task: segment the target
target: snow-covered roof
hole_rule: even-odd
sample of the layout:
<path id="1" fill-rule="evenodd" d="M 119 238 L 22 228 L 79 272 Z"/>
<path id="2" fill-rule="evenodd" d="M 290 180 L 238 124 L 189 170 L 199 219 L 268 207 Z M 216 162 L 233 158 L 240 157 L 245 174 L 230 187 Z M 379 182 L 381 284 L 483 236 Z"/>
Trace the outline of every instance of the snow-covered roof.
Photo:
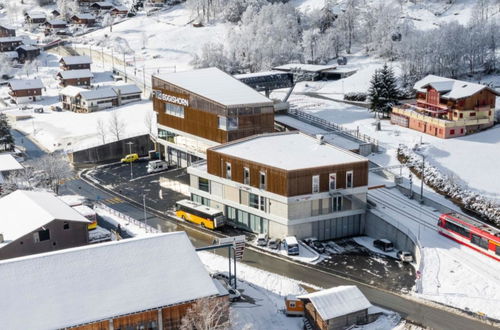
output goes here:
<path id="1" fill-rule="evenodd" d="M 61 200 L 49 192 L 38 192 L 32 191 L 16 190 L 8 195 L 0 198 L 0 208 L 1 212 L 0 223 L 0 231 L 4 236 L 5 244 L 13 241 L 55 220 L 82 222 L 89 222 L 88 220 Z"/>
<path id="2" fill-rule="evenodd" d="M 298 296 L 301 299 L 309 299 L 323 320 L 329 320 L 341 316 L 359 311 L 371 307 L 371 304 L 356 286 L 340 286 L 304 295 Z"/>
<path id="3" fill-rule="evenodd" d="M 72 206 L 72 208 L 85 217 L 88 216 L 92 216 L 96 214 L 96 212 L 91 208 L 85 205 L 75 205 L 77 206 Z"/>
<path id="4" fill-rule="evenodd" d="M 95 16 L 91 15 L 93 14 L 85 13 L 79 13 L 72 16 L 75 17 L 78 19 L 91 20 L 95 20 Z"/>
<path id="5" fill-rule="evenodd" d="M 439 91 L 441 97 L 448 99 L 459 99 L 468 97 L 473 95 L 479 92 L 485 88 L 499 96 L 500 94 L 493 89 L 485 85 L 470 82 L 442 77 L 434 75 L 429 75 L 415 83 L 414 88 L 416 90 L 423 93 L 426 92 L 426 87 L 430 86 L 438 91 Z"/>
<path id="6" fill-rule="evenodd" d="M 0 37 L 0 43 L 13 42 L 20 42 L 23 40 L 19 37 Z"/>
<path id="7" fill-rule="evenodd" d="M 272 101 L 266 97 L 230 75 L 216 68 L 206 68 L 197 70 L 172 73 L 156 76 L 159 78 L 188 91 L 216 102 L 225 106 L 235 106 L 253 104 L 258 104 L 273 105 Z"/>
<path id="8" fill-rule="evenodd" d="M 262 72 L 257 72 L 241 74 L 237 74 L 233 75 L 236 79 L 250 78 L 257 77 L 264 77 L 272 75 L 284 74 L 288 74 L 286 73 L 275 71 L 260 71 Z"/>
<path id="9" fill-rule="evenodd" d="M 128 11 L 128 8 L 126 6 L 122 5 L 116 5 L 112 7 L 114 8 L 112 9 L 115 9 L 119 11 Z"/>
<path id="10" fill-rule="evenodd" d="M 23 167 L 11 154 L 7 153 L 3 153 L 1 154 L 0 155 L 0 172 L 4 171 L 8 171 L 22 169 Z"/>
<path id="11" fill-rule="evenodd" d="M 38 18 L 42 19 L 46 18 L 46 17 L 45 13 L 37 12 L 30 12 L 32 13 L 28 13 L 27 16 L 33 19 L 38 19 Z"/>
<path id="12" fill-rule="evenodd" d="M 327 70 L 335 69 L 337 65 L 319 65 L 309 64 L 293 63 L 289 63 L 291 64 L 287 64 L 279 66 L 273 68 L 273 70 L 285 71 L 298 70 L 309 72 L 319 72 Z"/>
<path id="13" fill-rule="evenodd" d="M 39 50 L 39 48 L 32 45 L 21 45 L 16 48 L 16 50 L 18 49 L 22 49 L 26 51 L 30 51 Z"/>
<path id="14" fill-rule="evenodd" d="M 23 80 L 12 80 L 8 83 L 13 91 L 19 90 L 36 89 L 40 89 L 44 87 L 43 82 L 39 79 L 27 79 Z"/>
<path id="15" fill-rule="evenodd" d="M 219 294 L 218 290 L 195 251 L 185 232 L 174 232 L 90 245 L 0 261 L 0 290 L 3 298 L 0 302 L 1 317 L 0 322 L 0 329 L 58 329 L 100 320 L 104 320 L 117 316 L 164 306 L 182 303 Z M 28 310 L 30 317 L 25 317 Z"/>
<path id="16" fill-rule="evenodd" d="M 336 165 L 348 163 L 368 161 L 367 159 L 361 156 L 344 149 L 328 144 L 320 144 L 317 139 L 296 131 L 293 132 L 262 134 L 210 148 L 218 153 L 225 154 L 235 157 L 286 170 L 296 170 L 301 169 Z"/>
<path id="17" fill-rule="evenodd" d="M 91 5 L 94 6 L 92 5 L 97 5 L 101 7 L 113 7 L 113 4 L 109 2 L 105 1 L 101 1 L 99 2 L 95 2 Z"/>
<path id="18" fill-rule="evenodd" d="M 100 99 L 111 98 L 116 97 L 116 92 L 112 89 L 114 88 L 107 87 L 103 87 L 105 88 L 100 88 L 93 90 L 89 90 L 81 91 L 79 94 L 81 95 L 82 99 L 89 100 Z"/>
<path id="19" fill-rule="evenodd" d="M 80 92 L 87 90 L 76 86 L 67 86 L 60 90 L 59 93 L 61 95 L 70 96 L 68 97 L 73 97 L 77 96 Z"/>
<path id="20" fill-rule="evenodd" d="M 112 86 L 112 87 L 117 94 L 119 90 L 122 95 L 131 94 L 142 93 L 141 89 L 136 85 L 132 84 L 127 84 L 129 85 L 120 85 Z"/>
<path id="21" fill-rule="evenodd" d="M 16 29 L 12 27 L 2 23 L 0 23 L 0 28 L 2 28 L 8 30 L 14 30 Z"/>
<path id="22" fill-rule="evenodd" d="M 50 20 L 46 22 L 47 24 L 54 25 L 67 25 L 67 22 L 63 20 L 59 19 L 52 19 L 54 20 Z"/>
<path id="23" fill-rule="evenodd" d="M 66 56 L 61 58 L 60 62 L 64 62 L 67 65 L 88 64 L 91 64 L 92 62 L 90 58 L 90 57 L 83 55 L 81 56 Z"/>
<path id="24" fill-rule="evenodd" d="M 88 69 L 82 69 L 78 70 L 67 70 L 59 72 L 58 75 L 60 75 L 62 79 L 68 79 L 87 78 L 93 78 L 93 76 L 92 72 Z"/>

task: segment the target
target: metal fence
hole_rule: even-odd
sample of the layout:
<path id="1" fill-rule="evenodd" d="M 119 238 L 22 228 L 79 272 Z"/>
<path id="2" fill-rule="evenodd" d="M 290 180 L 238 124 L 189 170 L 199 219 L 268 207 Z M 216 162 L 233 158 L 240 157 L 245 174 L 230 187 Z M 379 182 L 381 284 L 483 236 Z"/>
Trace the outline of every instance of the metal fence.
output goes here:
<path id="1" fill-rule="evenodd" d="M 288 112 L 291 116 L 295 117 L 303 121 L 305 121 L 328 130 L 335 131 L 342 135 L 356 140 L 365 143 L 369 143 L 373 145 L 374 151 L 378 151 L 379 141 L 365 134 L 359 132 L 359 130 L 351 130 L 344 127 L 335 123 L 331 122 L 319 117 L 309 114 L 301 110 L 295 109 L 290 109 Z"/>
<path id="2" fill-rule="evenodd" d="M 143 222 L 137 220 L 129 216 L 111 208 L 102 203 L 97 203 L 96 202 L 95 207 L 100 208 L 126 221 L 128 226 L 131 223 L 145 230 L 145 232 L 150 233 L 161 233 L 161 231 L 155 228 L 150 226 Z"/>

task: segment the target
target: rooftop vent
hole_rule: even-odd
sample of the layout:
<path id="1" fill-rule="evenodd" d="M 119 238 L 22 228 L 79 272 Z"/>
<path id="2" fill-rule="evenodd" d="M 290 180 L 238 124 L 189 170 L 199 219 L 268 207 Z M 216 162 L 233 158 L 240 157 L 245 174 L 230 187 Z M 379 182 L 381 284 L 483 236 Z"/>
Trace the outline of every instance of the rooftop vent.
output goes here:
<path id="1" fill-rule="evenodd" d="M 318 141 L 318 144 L 322 145 L 323 143 L 324 145 L 324 135 L 318 134 L 317 133 L 316 137 Z"/>

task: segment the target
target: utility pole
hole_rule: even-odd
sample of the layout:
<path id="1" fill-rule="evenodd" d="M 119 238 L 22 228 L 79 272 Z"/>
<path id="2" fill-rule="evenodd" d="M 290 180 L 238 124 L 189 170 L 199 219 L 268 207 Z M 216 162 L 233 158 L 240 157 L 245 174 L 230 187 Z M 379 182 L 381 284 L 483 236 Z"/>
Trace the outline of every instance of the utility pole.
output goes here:
<path id="1" fill-rule="evenodd" d="M 125 78 L 125 82 L 127 82 L 127 78 L 126 67 L 125 57 L 125 53 L 123 53 L 123 62 L 124 72 Z"/>
<path id="2" fill-rule="evenodd" d="M 146 79 L 145 70 L 145 66 L 143 66 L 143 79 L 144 91 L 144 95 L 146 95 L 146 81 L 145 77 Z"/>
<path id="3" fill-rule="evenodd" d="M 143 203 L 144 217 L 144 221 L 146 230 L 147 232 L 147 220 L 146 205 L 146 201 L 145 196 L 146 198 L 145 192 L 143 192 Z"/>
<path id="4" fill-rule="evenodd" d="M 423 199 L 423 189 L 425 174 L 425 155 L 422 154 L 422 166 L 421 179 L 421 183 L 420 200 L 420 204 L 423 204 L 424 200 Z"/>
<path id="5" fill-rule="evenodd" d="M 101 45 L 101 52 L 102 64 L 103 70 L 104 68 L 104 58 L 103 45 Z"/>
<path id="6" fill-rule="evenodd" d="M 133 177 L 133 172 L 132 163 L 133 163 L 131 160 L 130 165 L 130 178 L 132 181 Z M 130 141 L 131 142 L 129 142 L 125 144 L 129 145 L 129 154 L 132 154 L 131 147 L 134 143 Z"/>
<path id="7" fill-rule="evenodd" d="M 113 45 L 111 49 L 112 53 L 112 68 L 113 74 L 115 69 L 114 64 L 114 50 Z"/>

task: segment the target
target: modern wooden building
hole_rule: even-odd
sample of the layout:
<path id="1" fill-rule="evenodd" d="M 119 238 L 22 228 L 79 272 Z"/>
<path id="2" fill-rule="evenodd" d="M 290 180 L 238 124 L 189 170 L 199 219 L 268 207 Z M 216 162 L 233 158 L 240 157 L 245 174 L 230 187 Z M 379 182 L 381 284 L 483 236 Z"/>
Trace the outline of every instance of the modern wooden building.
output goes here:
<path id="1" fill-rule="evenodd" d="M 79 13 L 77 14 L 76 14 L 71 17 L 71 21 L 75 24 L 85 25 L 87 26 L 91 26 L 95 24 L 96 20 L 95 16 L 91 14 L 87 13 Z"/>
<path id="2" fill-rule="evenodd" d="M 241 228 L 258 233 L 266 233 L 273 237 L 280 238 L 289 235 L 295 235 L 298 239 L 314 236 L 321 240 L 359 235 L 363 232 L 368 180 L 368 160 L 361 156 L 326 143 L 320 140 L 296 131 L 292 132 L 257 135 L 207 149 L 207 162 L 195 164 L 188 168 L 191 196 L 194 201 L 222 210 L 228 221 Z"/>
<path id="3" fill-rule="evenodd" d="M 16 35 L 16 30 L 5 25 L 1 24 L 0 25 L 0 38 L 9 37 L 15 37 Z"/>
<path id="4" fill-rule="evenodd" d="M 23 63 L 27 61 L 31 61 L 35 59 L 40 55 L 41 51 L 38 47 L 30 45 L 22 45 L 16 48 L 16 52 L 18 53 L 18 58 L 19 62 Z"/>
<path id="5" fill-rule="evenodd" d="M 0 52 L 16 51 L 14 50 L 21 45 L 22 45 L 22 39 L 19 37 L 1 37 L 0 40 Z"/>
<path id="6" fill-rule="evenodd" d="M 60 85 L 64 87 L 69 86 L 91 87 L 90 86 L 93 75 L 91 71 L 87 69 L 82 69 L 78 70 L 68 70 L 62 71 L 57 74 L 57 77 L 60 81 Z"/>
<path id="7" fill-rule="evenodd" d="M 25 79 L 23 80 L 13 80 L 9 81 L 8 85 L 10 89 L 9 94 L 12 100 L 17 104 L 36 101 L 42 99 L 42 89 L 45 87 L 40 79 Z"/>
<path id="8" fill-rule="evenodd" d="M 75 86 L 67 86 L 60 91 L 60 98 L 64 109 L 76 112 L 87 113 L 102 110 L 108 108 L 122 105 L 141 100 L 141 90 L 135 85 L 131 84 L 129 85 L 119 85 L 103 87 L 102 86 L 96 89 L 90 90 Z"/>
<path id="9" fill-rule="evenodd" d="M 61 70 L 79 70 L 86 69 L 90 70 L 92 61 L 90 57 L 86 56 L 64 56 L 66 57 L 62 57 L 59 61 Z"/>
<path id="10" fill-rule="evenodd" d="M 203 299 L 203 303 L 221 306 L 221 320 L 227 320 L 229 316 L 228 299 L 227 291 L 214 283 L 195 251 L 185 232 L 174 232 L 90 245 L 22 258 L 0 261 L 0 290 L 3 295 L 0 305 L 1 312 L 0 329 L 77 329 L 81 330 L 112 329 L 180 329 L 182 319 L 191 306 Z M 30 311 L 28 318 L 25 311 Z"/>
<path id="11" fill-rule="evenodd" d="M 304 314 L 308 324 L 315 330 L 343 330 L 356 325 L 363 325 L 371 322 L 369 315 L 368 310 L 372 306 L 366 298 L 356 286 L 340 286 L 300 296 L 298 298 L 304 302 L 305 309 Z"/>
<path id="12" fill-rule="evenodd" d="M 274 111 L 273 102 L 261 94 L 231 76 L 216 68 L 209 68 L 192 71 L 173 73 L 152 77 L 153 92 L 153 106 L 157 116 L 159 141 L 164 147 L 162 153 L 170 162 L 185 166 L 198 159 L 206 157 L 205 152 L 208 147 L 249 136 L 274 131 Z"/>
<path id="13" fill-rule="evenodd" d="M 41 253 L 85 245 L 88 243 L 88 232 L 87 227 L 90 221 L 52 194 L 47 192 L 38 192 L 18 190 L 0 199 L 0 208 L 1 212 L 0 223 L 0 259 L 12 258 Z"/>
<path id="14" fill-rule="evenodd" d="M 416 130 L 421 132 L 442 138 L 450 138 L 462 136 L 486 129 L 494 125 L 494 115 L 496 98 L 500 93 L 489 87 L 484 85 L 436 76 L 429 75 L 416 83 L 414 87 L 416 91 L 416 99 L 414 103 L 394 107 L 391 116 L 391 123 Z"/>

